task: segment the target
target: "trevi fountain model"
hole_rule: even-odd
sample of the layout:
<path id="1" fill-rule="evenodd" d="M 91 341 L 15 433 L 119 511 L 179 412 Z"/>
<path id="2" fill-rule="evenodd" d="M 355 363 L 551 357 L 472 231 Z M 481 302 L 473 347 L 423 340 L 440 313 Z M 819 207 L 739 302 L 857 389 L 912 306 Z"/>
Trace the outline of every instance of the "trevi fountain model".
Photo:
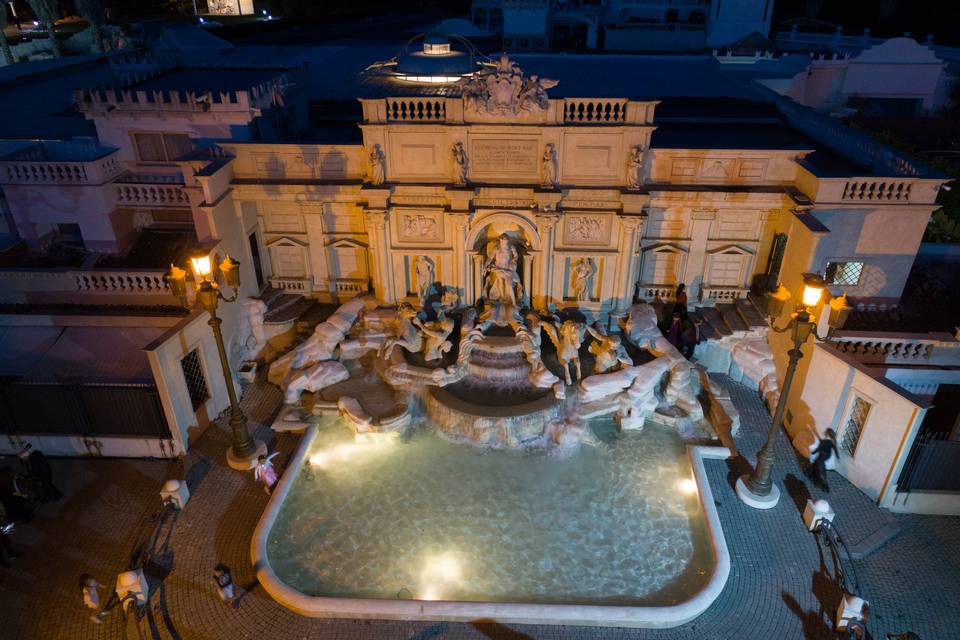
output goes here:
<path id="1" fill-rule="evenodd" d="M 482 301 L 477 307 L 459 305 L 457 294 L 435 283 L 430 263 L 416 265 L 419 305 L 380 306 L 370 297 L 350 300 L 316 328 L 311 336 L 271 364 L 267 379 L 283 388 L 285 404 L 273 428 L 307 431 L 260 522 L 251 546 L 260 581 L 274 598 L 295 611 L 314 616 L 660 626 L 677 625 L 698 615 L 720 594 L 729 569 L 729 560 L 700 458 L 727 456 L 725 448 L 698 445 L 717 436 L 703 412 L 718 388 L 703 377 L 660 335 L 653 306 L 638 303 L 613 332 L 570 309 L 550 314 L 528 309 L 517 267 L 523 241 L 502 232 L 483 247 Z"/>

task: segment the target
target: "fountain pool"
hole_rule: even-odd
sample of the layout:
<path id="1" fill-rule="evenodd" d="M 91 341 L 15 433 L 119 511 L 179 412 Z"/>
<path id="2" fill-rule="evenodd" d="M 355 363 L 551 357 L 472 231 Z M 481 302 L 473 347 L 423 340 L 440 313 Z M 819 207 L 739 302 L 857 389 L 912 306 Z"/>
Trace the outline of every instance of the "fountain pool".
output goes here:
<path id="1" fill-rule="evenodd" d="M 590 425 L 604 443 L 599 447 L 583 447 L 567 460 L 517 450 L 485 450 L 449 442 L 425 424 L 402 439 L 377 434 L 357 443 L 353 431 L 339 418 L 327 418 L 308 432 L 261 520 L 252 545 L 259 578 L 274 598 L 302 614 L 329 617 L 446 619 L 645 626 L 670 626 L 695 617 L 719 594 L 730 565 L 697 454 L 688 458 L 685 444 L 672 429 L 649 422 L 642 432 L 616 432 L 611 418 L 594 419 Z"/>

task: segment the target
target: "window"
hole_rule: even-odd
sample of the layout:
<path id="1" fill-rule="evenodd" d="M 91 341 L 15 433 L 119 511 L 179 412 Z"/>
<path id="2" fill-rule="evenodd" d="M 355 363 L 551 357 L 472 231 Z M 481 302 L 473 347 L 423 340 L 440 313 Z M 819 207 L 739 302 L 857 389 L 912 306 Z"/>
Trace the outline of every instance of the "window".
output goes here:
<path id="1" fill-rule="evenodd" d="M 853 456 L 856 450 L 861 433 L 869 412 L 871 405 L 860 397 L 855 397 L 849 417 L 841 435 L 840 448 L 850 456 Z"/>
<path id="2" fill-rule="evenodd" d="M 718 286 L 739 287 L 743 286 L 743 272 L 744 256 L 739 253 L 721 253 L 713 256 L 712 259 L 709 283 L 714 286 Z"/>
<path id="3" fill-rule="evenodd" d="M 209 394 L 208 389 L 197 349 L 193 349 L 180 362 L 185 381 L 193 410 L 195 411 L 209 399 Z"/>
<path id="4" fill-rule="evenodd" d="M 189 152 L 193 149 L 193 143 L 187 134 L 134 133 L 133 138 L 139 160 L 145 162 L 168 162 L 173 161 Z"/>
<path id="5" fill-rule="evenodd" d="M 828 262 L 825 273 L 825 279 L 828 284 L 843 286 L 854 286 L 859 284 L 864 266 L 864 262 Z"/>

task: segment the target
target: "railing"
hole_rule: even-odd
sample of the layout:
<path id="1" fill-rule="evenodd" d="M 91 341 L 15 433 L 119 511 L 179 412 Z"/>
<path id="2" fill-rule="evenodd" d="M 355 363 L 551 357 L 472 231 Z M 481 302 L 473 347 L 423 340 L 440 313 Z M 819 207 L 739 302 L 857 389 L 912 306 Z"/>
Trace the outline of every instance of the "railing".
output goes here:
<path id="1" fill-rule="evenodd" d="M 338 279 L 334 281 L 335 283 L 335 288 L 337 299 L 343 299 L 352 298 L 367 292 L 369 289 L 369 281 L 365 279 Z"/>
<path id="2" fill-rule="evenodd" d="M 0 162 L 3 168 L 2 181 L 7 184 L 102 184 L 122 173 L 123 168 L 115 152 L 105 157 L 90 161 L 10 160 Z"/>
<path id="3" fill-rule="evenodd" d="M 140 272 L 126 272 L 88 271 L 86 272 L 74 272 L 73 275 L 77 285 L 77 290 L 86 291 L 120 292 L 125 293 L 169 293 L 169 287 L 162 271 Z"/>
<path id="4" fill-rule="evenodd" d="M 86 301 L 89 293 L 150 296 L 157 296 L 155 304 L 172 304 L 173 300 L 162 270 L 72 270 L 11 269 L 0 271 L 0 302 L 16 304 L 31 302 L 73 302 Z"/>
<path id="5" fill-rule="evenodd" d="M 446 104 L 444 99 L 404 98 L 388 98 L 386 102 L 387 108 L 387 119 L 393 121 L 446 121 Z"/>
<path id="6" fill-rule="evenodd" d="M 627 99 L 564 99 L 564 122 L 569 123 L 620 123 L 626 121 Z"/>
<path id="7" fill-rule="evenodd" d="M 672 300 L 675 298 L 676 285 L 671 285 L 641 284 L 639 287 L 639 296 L 644 299 L 650 301 L 657 299 L 665 301 Z"/>
<path id="8" fill-rule="evenodd" d="M 169 207 L 190 207 L 189 199 L 182 185 L 170 184 L 137 184 L 117 183 L 117 189 L 118 197 L 117 204 L 122 206 Z"/>
<path id="9" fill-rule="evenodd" d="M 746 298 L 749 292 L 749 288 L 741 287 L 714 287 L 704 286 L 702 289 L 704 299 L 709 299 L 718 302 L 731 302 L 739 299 Z"/>
<path id="10" fill-rule="evenodd" d="M 805 49 L 807 50 L 828 48 L 832 50 L 842 49 L 857 52 L 885 42 L 886 38 L 870 36 L 870 29 L 865 29 L 863 35 L 848 35 L 839 30 L 832 33 L 823 33 L 801 32 L 794 27 L 791 31 L 778 31 L 773 36 L 774 43 L 778 49 L 789 50 Z M 960 48 L 934 44 L 929 36 L 923 44 L 931 48 L 940 59 L 947 61 L 953 61 L 960 60 Z"/>
<path id="11" fill-rule="evenodd" d="M 960 491 L 960 467 L 957 463 L 960 458 L 960 441 L 947 439 L 947 434 L 930 432 L 917 435 L 897 482 L 897 491 L 908 492 L 914 490 L 941 491 Z"/>
<path id="12" fill-rule="evenodd" d="M 270 277 L 269 280 L 272 287 L 286 291 L 296 293 L 309 294 L 311 291 L 310 280 L 305 278 Z"/>
<path id="13" fill-rule="evenodd" d="M 895 181 L 873 181 L 855 180 L 846 182 L 841 198 L 842 200 L 895 201 L 909 201 L 912 186 L 913 182 Z"/>
<path id="14" fill-rule="evenodd" d="M 960 341 L 950 338 L 949 334 L 943 334 L 944 339 L 939 339 L 929 334 L 904 335 L 863 332 L 842 332 L 833 337 L 833 346 L 839 351 L 861 362 L 875 364 L 888 362 L 934 364 L 960 364 Z"/>

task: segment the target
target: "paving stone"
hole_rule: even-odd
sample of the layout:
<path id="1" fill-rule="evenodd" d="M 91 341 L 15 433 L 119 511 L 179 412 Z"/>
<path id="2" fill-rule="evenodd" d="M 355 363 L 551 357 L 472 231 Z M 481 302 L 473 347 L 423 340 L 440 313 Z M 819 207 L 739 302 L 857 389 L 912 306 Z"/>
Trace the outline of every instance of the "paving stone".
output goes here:
<path id="1" fill-rule="evenodd" d="M 210 576 L 216 562 L 229 564 L 238 585 L 251 584 L 254 574 L 249 555 L 250 537 L 268 498 L 250 476 L 231 471 L 224 462 L 230 434 L 224 420 L 208 429 L 182 461 L 98 459 L 53 460 L 56 479 L 67 495 L 59 504 L 41 505 L 32 523 L 17 527 L 12 541 L 24 554 L 11 569 L 0 569 L 0 638 L 73 640 L 129 638 L 119 616 L 108 617 L 102 625 L 94 625 L 82 607 L 77 582 L 80 573 L 91 573 L 103 584 L 113 584 L 160 504 L 159 488 L 168 477 L 187 478 L 192 500 L 160 537 L 162 552 L 155 574 L 149 612 L 140 623 L 142 637 L 185 640 L 242 639 L 386 639 L 437 640 L 489 638 L 711 640 L 833 638 L 830 618 L 838 596 L 829 579 L 831 561 L 822 562 L 816 538 L 804 528 L 801 515 L 806 496 L 827 498 L 837 513 L 835 524 L 848 541 L 866 542 L 893 523 L 902 531 L 853 566 L 872 611 L 870 630 L 877 639 L 890 631 L 913 630 L 925 640 L 957 638 L 955 604 L 960 597 L 960 518 L 889 514 L 832 471 L 829 495 L 809 485 L 785 434 L 777 434 L 774 479 L 783 492 L 779 505 L 768 511 L 753 510 L 739 501 L 731 487 L 744 466 L 736 461 L 709 460 L 705 463 L 732 560 L 729 581 L 712 607 L 697 619 L 673 629 L 628 629 L 578 627 L 308 619 L 282 608 L 257 586 L 244 596 L 237 611 L 230 610 L 217 599 Z M 254 432 L 282 454 L 276 459 L 282 468 L 300 440 L 297 434 L 273 434 L 268 427 L 279 408 L 280 391 L 260 382 L 247 387 L 242 400 Z M 752 464 L 771 420 L 758 394 L 719 375 L 711 378 L 728 389 L 742 420 L 736 443 Z"/>

